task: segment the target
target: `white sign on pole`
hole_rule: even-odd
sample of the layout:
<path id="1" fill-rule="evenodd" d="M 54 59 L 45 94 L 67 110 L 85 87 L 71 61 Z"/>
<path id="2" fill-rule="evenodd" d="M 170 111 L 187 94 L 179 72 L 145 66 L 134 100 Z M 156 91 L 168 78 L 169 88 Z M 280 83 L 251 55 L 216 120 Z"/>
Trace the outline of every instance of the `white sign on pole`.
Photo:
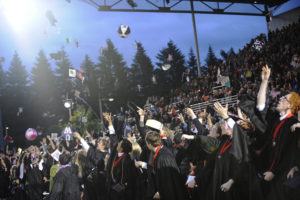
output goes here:
<path id="1" fill-rule="evenodd" d="M 67 126 L 62 132 L 62 137 L 66 139 L 64 140 L 70 141 L 73 137 L 73 133 L 71 129 L 71 127 Z"/>

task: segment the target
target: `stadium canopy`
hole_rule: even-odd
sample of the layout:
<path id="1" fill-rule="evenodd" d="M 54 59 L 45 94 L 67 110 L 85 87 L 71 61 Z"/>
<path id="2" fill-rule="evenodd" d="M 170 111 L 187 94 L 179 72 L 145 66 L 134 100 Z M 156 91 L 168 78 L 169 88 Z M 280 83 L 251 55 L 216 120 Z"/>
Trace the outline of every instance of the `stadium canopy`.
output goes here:
<path id="1" fill-rule="evenodd" d="M 171 13 L 188 13 L 211 14 L 217 14 L 240 15 L 244 15 L 263 16 L 267 15 L 269 11 L 268 9 L 274 7 L 274 9 L 289 0 L 236 0 L 238 1 L 222 0 L 218 1 L 210 0 L 203 1 L 199 0 L 80 0 L 88 3 L 96 8 L 100 11 L 132 12 L 148 12 Z M 191 4 L 193 4 L 194 9 L 191 9 Z"/>

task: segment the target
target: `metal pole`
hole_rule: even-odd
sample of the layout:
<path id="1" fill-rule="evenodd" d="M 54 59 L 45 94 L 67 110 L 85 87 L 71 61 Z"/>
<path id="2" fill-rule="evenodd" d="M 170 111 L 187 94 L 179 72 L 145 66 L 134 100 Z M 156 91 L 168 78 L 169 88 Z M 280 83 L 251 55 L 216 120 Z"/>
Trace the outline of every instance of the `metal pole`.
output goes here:
<path id="1" fill-rule="evenodd" d="M 264 10 L 267 27 L 268 33 L 269 35 L 270 29 L 270 25 L 271 21 L 270 23 L 270 17 L 267 4 L 265 4 L 264 7 L 265 10 Z"/>
<path id="2" fill-rule="evenodd" d="M 98 82 L 99 92 L 99 108 L 100 114 L 99 112 L 101 121 L 100 124 L 101 122 L 101 128 L 103 131 L 103 124 L 104 126 L 103 119 L 103 115 L 102 106 L 101 91 L 101 83 L 100 85 L 101 78 L 98 78 Z"/>
<path id="3" fill-rule="evenodd" d="M 198 75 L 200 78 L 201 73 L 200 68 L 200 57 L 198 43 L 197 33 L 195 21 L 194 9 L 193 0 L 190 0 L 191 10 L 192 16 L 193 26 L 194 36 L 196 49 L 197 63 Z"/>

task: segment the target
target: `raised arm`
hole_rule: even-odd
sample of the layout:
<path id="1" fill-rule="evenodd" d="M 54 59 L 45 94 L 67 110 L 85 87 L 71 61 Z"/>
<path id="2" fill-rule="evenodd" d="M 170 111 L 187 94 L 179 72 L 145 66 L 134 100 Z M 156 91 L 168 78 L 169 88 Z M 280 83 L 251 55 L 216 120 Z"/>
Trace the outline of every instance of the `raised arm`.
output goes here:
<path id="1" fill-rule="evenodd" d="M 86 137 L 88 138 L 91 143 L 91 144 L 95 146 L 96 145 L 96 141 L 95 140 L 87 130 L 85 132 Z"/>
<path id="2" fill-rule="evenodd" d="M 74 132 L 74 135 L 73 136 L 79 140 L 80 140 L 81 144 L 82 144 L 83 148 L 85 151 L 85 152 L 89 152 L 88 151 L 90 147 L 88 144 L 81 136 L 78 132 Z"/>
<path id="3" fill-rule="evenodd" d="M 144 121 L 145 117 L 145 112 L 142 108 L 138 107 L 137 106 L 138 110 L 137 111 L 140 117 L 138 123 L 137 121 L 137 126 L 138 130 L 140 133 L 142 138 L 145 138 L 146 133 L 145 132 L 145 125 Z"/>
<path id="4" fill-rule="evenodd" d="M 266 94 L 268 83 L 268 82 L 270 75 L 271 71 L 267 64 L 266 66 L 262 68 L 261 77 L 262 78 L 260 87 L 257 98 L 257 107 L 259 110 L 263 110 L 265 106 L 266 100 Z"/>
<path id="5" fill-rule="evenodd" d="M 191 108 L 186 108 L 185 110 L 186 114 L 192 118 L 193 122 L 195 125 L 198 131 L 198 134 L 201 135 L 207 135 L 208 131 L 200 122 L 196 116 Z"/>
<path id="6" fill-rule="evenodd" d="M 115 146 L 117 145 L 118 141 L 117 135 L 114 133 L 116 133 L 112 123 L 111 113 L 104 113 L 103 115 L 105 119 L 108 123 L 109 134 L 110 140 L 110 148 L 111 150 L 114 149 Z"/>
<path id="7" fill-rule="evenodd" d="M 47 137 L 48 141 L 49 139 L 49 143 L 52 149 L 55 150 L 55 146 L 50 136 L 48 134 Z"/>

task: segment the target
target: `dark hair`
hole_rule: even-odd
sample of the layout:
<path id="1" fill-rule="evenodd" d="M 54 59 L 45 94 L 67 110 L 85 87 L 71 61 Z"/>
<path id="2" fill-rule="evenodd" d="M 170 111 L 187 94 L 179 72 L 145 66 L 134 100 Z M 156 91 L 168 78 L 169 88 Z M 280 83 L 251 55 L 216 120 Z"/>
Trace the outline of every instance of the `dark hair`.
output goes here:
<path id="1" fill-rule="evenodd" d="M 124 153 L 128 153 L 132 151 L 132 145 L 130 141 L 124 138 L 123 140 L 122 138 L 122 142 L 121 146 Z"/>
<path id="2" fill-rule="evenodd" d="M 161 137 L 159 133 L 155 131 L 149 131 L 146 135 L 146 139 L 145 137 L 146 143 L 150 144 L 154 147 L 156 147 L 160 145 L 161 143 Z"/>
<path id="3" fill-rule="evenodd" d="M 61 165 L 65 165 L 69 163 L 71 160 L 71 155 L 69 154 L 64 153 L 59 156 L 59 161 Z"/>
<path id="4" fill-rule="evenodd" d="M 180 144 L 182 142 L 181 138 L 182 134 L 180 133 L 176 133 L 174 136 L 174 143 L 176 144 Z"/>

